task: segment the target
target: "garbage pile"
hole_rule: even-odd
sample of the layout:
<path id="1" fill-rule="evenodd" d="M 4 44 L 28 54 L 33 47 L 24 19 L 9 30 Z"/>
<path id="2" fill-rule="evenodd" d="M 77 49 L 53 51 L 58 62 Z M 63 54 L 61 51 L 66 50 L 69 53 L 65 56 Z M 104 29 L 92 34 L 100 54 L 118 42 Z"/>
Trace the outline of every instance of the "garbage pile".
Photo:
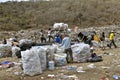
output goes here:
<path id="1" fill-rule="evenodd" d="M 57 44 L 48 45 L 36 46 L 34 45 L 33 47 L 33 42 L 31 40 L 23 39 L 18 42 L 20 44 L 17 46 L 15 45 L 11 46 L 13 45 L 4 44 L 0 44 L 0 52 L 1 57 L 9 57 L 9 56 L 13 57 L 17 56 L 17 57 L 22 59 L 22 66 L 24 74 L 31 76 L 38 75 L 38 74 L 42 74 L 46 69 L 53 70 L 54 70 L 56 65 L 57 67 L 64 66 L 67 64 L 66 56 L 67 57 L 66 53 L 64 53 L 64 49 Z M 86 62 L 88 58 L 90 55 L 90 46 L 88 44 L 82 43 L 76 43 L 71 46 L 72 48 L 73 54 L 73 58 L 74 62 Z"/>
<path id="2" fill-rule="evenodd" d="M 43 71 L 47 69 L 52 70 L 54 70 L 56 65 L 57 67 L 64 66 L 67 64 L 66 57 L 67 55 L 63 52 L 64 50 L 56 44 L 52 44 L 54 45 L 37 46 L 34 46 L 28 50 L 24 51 L 21 51 L 22 61 L 23 66 L 23 70 L 24 74 L 26 74 L 30 76 L 32 76 L 43 73 Z M 73 55 L 74 61 L 81 62 L 85 62 L 90 54 L 90 47 L 86 44 L 82 43 L 80 44 L 76 44 L 71 47 L 75 47 L 71 50 L 73 50 Z M 76 57 L 77 55 L 77 59 Z"/>

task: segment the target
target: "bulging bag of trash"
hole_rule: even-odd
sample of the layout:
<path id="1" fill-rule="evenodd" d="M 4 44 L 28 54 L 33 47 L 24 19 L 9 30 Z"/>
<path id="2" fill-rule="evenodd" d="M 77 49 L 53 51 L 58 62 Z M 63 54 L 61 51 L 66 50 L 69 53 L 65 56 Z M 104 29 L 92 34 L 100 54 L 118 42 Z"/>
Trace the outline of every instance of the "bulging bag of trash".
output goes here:
<path id="1" fill-rule="evenodd" d="M 73 61 L 78 62 L 86 62 L 88 58 L 90 55 L 90 46 L 88 44 L 82 43 L 78 43 L 80 44 L 75 44 L 70 47 L 72 47 L 73 55 Z"/>
<path id="2" fill-rule="evenodd" d="M 22 67 L 23 65 L 23 70 L 24 74 L 31 76 L 37 75 L 42 73 L 41 65 L 40 60 L 38 55 L 35 51 L 31 50 L 25 50 L 27 51 L 23 51 L 21 52 L 22 60 L 22 65 L 23 63 Z"/>
<path id="3" fill-rule="evenodd" d="M 54 60 L 54 56 L 55 50 L 53 46 L 46 46 L 47 48 L 47 62 L 53 60 Z"/>
<path id="4" fill-rule="evenodd" d="M 16 46 L 13 46 L 12 49 L 12 57 L 16 57 L 16 52 L 21 50 L 20 49 L 20 48 Z"/>
<path id="5" fill-rule="evenodd" d="M 11 57 L 12 55 L 11 46 L 6 44 L 0 44 L 0 57 Z"/>
<path id="6" fill-rule="evenodd" d="M 54 54 L 55 58 L 56 66 L 63 66 L 67 64 L 66 57 L 68 56 L 64 53 L 60 53 L 58 54 Z"/>
<path id="7" fill-rule="evenodd" d="M 57 47 L 57 49 L 56 53 L 64 53 L 64 51 L 65 51 L 63 47 Z"/>
<path id="8" fill-rule="evenodd" d="M 46 48 L 43 46 L 34 46 L 36 47 L 32 47 L 32 51 L 33 50 L 38 54 L 41 64 L 41 66 L 42 70 L 46 70 L 47 66 L 46 53 Z"/>
<path id="9" fill-rule="evenodd" d="M 103 61 L 103 60 L 102 56 L 98 56 L 96 53 L 92 53 L 90 57 L 89 57 L 87 61 L 90 62 L 98 62 Z"/>
<path id="10" fill-rule="evenodd" d="M 59 44 L 55 43 L 57 44 L 52 44 L 52 46 L 54 49 L 54 53 L 57 53 L 57 51 Z"/>

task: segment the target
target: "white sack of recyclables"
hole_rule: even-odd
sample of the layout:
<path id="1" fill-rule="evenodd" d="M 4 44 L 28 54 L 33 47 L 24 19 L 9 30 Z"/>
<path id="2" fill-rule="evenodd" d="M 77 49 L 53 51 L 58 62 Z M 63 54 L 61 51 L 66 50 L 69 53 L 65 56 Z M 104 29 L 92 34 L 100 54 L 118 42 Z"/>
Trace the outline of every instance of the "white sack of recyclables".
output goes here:
<path id="1" fill-rule="evenodd" d="M 20 48 L 16 46 L 13 46 L 12 49 L 12 57 L 15 57 L 16 56 L 16 52 L 20 50 Z"/>
<path id="2" fill-rule="evenodd" d="M 56 53 L 64 53 L 64 48 L 62 47 L 58 47 L 62 44 L 52 44 L 52 46 L 53 46 Z"/>
<path id="3" fill-rule="evenodd" d="M 62 23 L 54 23 L 53 28 L 54 29 L 58 29 L 63 30 L 68 28 L 68 24 Z"/>
<path id="4" fill-rule="evenodd" d="M 67 64 L 66 57 L 68 56 L 64 53 L 57 53 L 59 54 L 54 54 L 57 67 L 58 66 L 62 66 L 66 64 Z"/>
<path id="5" fill-rule="evenodd" d="M 42 70 L 46 70 L 47 64 L 47 62 L 46 55 L 47 57 L 46 52 L 46 48 L 43 46 L 37 46 L 30 48 L 35 51 L 33 52 L 36 52 L 39 56 Z"/>
<path id="6" fill-rule="evenodd" d="M 71 46 L 73 53 L 82 54 L 89 54 L 90 52 L 90 46 L 88 44 L 82 43 L 77 43 L 79 44 L 75 44 Z"/>
<path id="7" fill-rule="evenodd" d="M 85 62 L 90 54 L 90 46 L 88 44 L 80 43 L 78 44 L 72 45 L 73 57 L 73 61 L 80 62 Z"/>
<path id="8" fill-rule="evenodd" d="M 42 73 L 41 65 L 40 60 L 38 55 L 35 51 L 31 49 L 32 50 L 21 51 L 22 61 L 23 66 L 22 64 L 23 68 L 24 75 L 25 74 L 31 76 L 37 75 Z"/>
<path id="9" fill-rule="evenodd" d="M 38 54 L 40 59 L 42 70 L 46 70 L 47 66 L 47 61 L 52 59 L 53 58 L 56 47 L 55 48 L 52 44 L 52 46 L 48 45 L 46 46 L 35 46 L 31 48 L 33 50 Z M 49 57 L 48 58 L 48 56 L 49 56 Z"/>

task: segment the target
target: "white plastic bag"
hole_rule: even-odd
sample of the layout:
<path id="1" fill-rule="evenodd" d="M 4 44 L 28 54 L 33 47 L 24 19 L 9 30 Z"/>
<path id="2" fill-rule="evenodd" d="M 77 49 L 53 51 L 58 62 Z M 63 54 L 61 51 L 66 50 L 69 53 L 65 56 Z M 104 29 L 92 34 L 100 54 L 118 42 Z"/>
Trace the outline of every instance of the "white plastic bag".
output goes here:
<path id="1" fill-rule="evenodd" d="M 62 66 L 67 64 L 66 57 L 68 56 L 64 53 L 60 53 L 58 54 L 54 54 L 56 63 L 56 66 Z"/>
<path id="2" fill-rule="evenodd" d="M 20 50 L 20 48 L 16 46 L 13 46 L 12 49 L 12 57 L 15 57 L 16 56 L 16 52 Z"/>
<path id="3" fill-rule="evenodd" d="M 38 54 L 40 61 L 42 70 L 46 70 L 47 65 L 46 54 L 46 48 L 43 46 L 35 46 L 37 47 L 32 47 L 32 51 L 33 50 Z"/>
<path id="4" fill-rule="evenodd" d="M 27 51 L 22 51 L 21 54 L 22 58 L 23 70 L 24 74 L 31 76 L 37 75 L 42 73 L 42 71 L 39 57 L 37 53 L 33 50 L 25 50 Z"/>
<path id="5" fill-rule="evenodd" d="M 87 59 L 90 55 L 90 46 L 88 44 L 82 43 L 78 43 L 80 44 L 75 44 L 70 47 L 72 47 L 73 55 L 73 61 L 78 62 L 86 62 Z"/>

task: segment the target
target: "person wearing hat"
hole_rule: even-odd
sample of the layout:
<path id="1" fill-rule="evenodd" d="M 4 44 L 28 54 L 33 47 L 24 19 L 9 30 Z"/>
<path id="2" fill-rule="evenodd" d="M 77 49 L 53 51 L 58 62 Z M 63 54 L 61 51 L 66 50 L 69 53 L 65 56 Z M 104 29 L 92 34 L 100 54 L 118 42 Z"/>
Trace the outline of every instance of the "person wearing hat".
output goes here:
<path id="1" fill-rule="evenodd" d="M 110 42 L 109 46 L 111 49 L 112 43 L 116 49 L 117 47 L 115 43 L 114 38 L 115 34 L 114 31 L 111 31 L 109 36 Z"/>

